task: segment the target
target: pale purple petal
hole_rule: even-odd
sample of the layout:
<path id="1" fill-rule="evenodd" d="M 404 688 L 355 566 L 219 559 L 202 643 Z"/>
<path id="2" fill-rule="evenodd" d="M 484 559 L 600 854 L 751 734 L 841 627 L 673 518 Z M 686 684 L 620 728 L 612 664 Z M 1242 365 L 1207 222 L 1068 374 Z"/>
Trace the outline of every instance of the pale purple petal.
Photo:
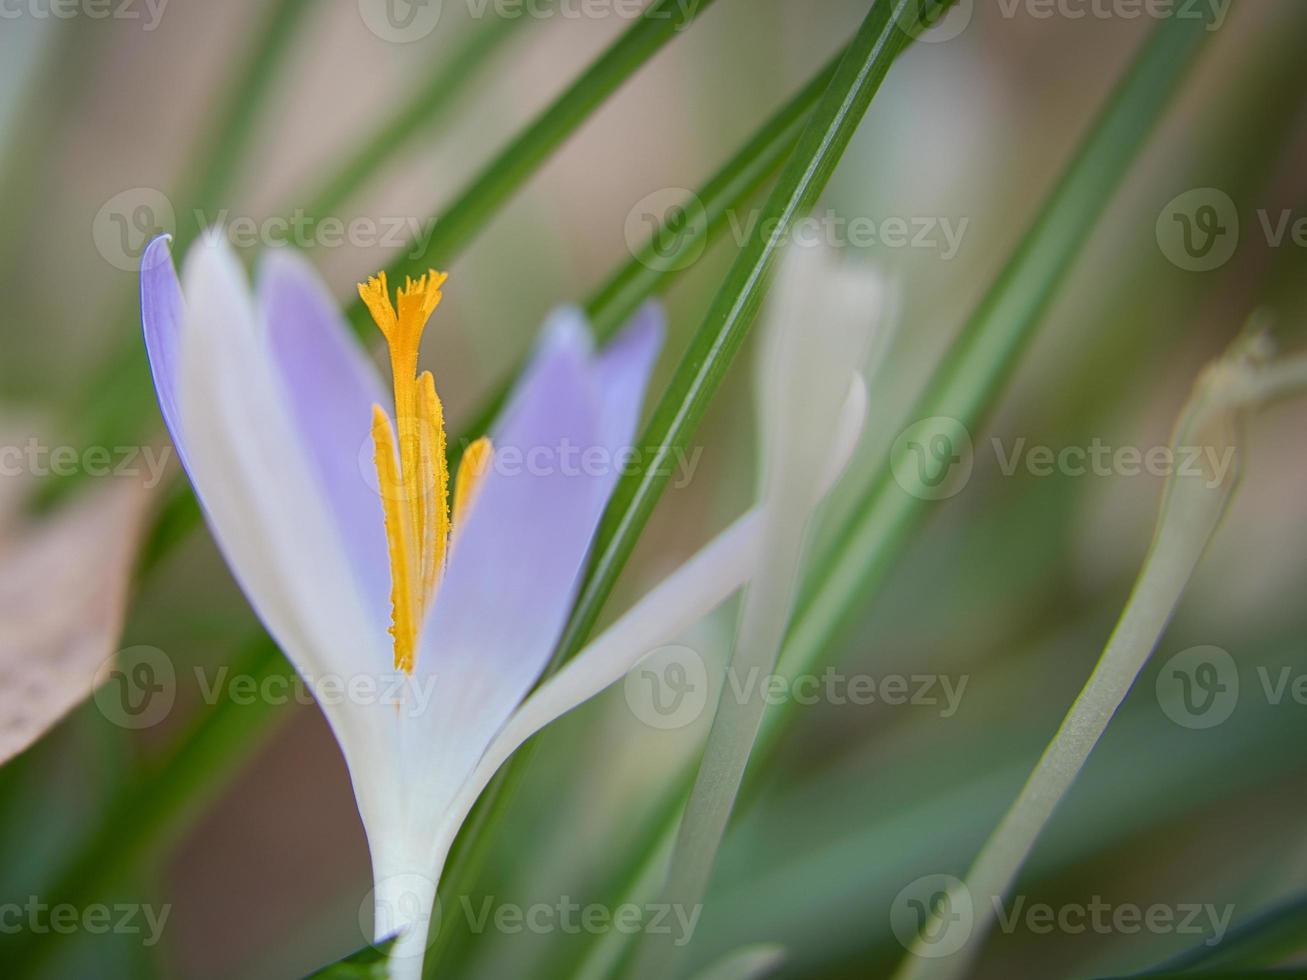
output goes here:
<path id="1" fill-rule="evenodd" d="M 560 308 L 548 319 L 533 361 L 510 404 L 495 442 L 495 461 L 464 529 L 458 530 L 453 554 L 420 642 L 418 677 L 435 679 L 426 725 L 417 727 L 409 751 L 466 772 L 538 678 L 554 648 L 571 610 L 588 550 L 616 476 L 611 453 L 629 443 L 637 423 L 645 386 L 663 337 L 661 310 L 652 305 L 641 310 L 607 352 L 592 357 L 589 331 L 579 310 Z M 586 450 L 600 450 L 606 465 L 587 465 Z"/>
<path id="2" fill-rule="evenodd" d="M 434 697 L 427 714 L 425 750 L 449 764 L 471 768 L 486 744 L 536 680 L 560 635 L 574 597 L 589 545 L 608 493 L 602 474 L 587 473 L 579 463 L 585 449 L 602 445 L 601 403 L 588 356 L 588 338 L 557 319 L 549 328 L 494 440 L 496 455 L 464 528 L 457 529 L 452 556 L 420 639 L 418 673 L 435 679 Z"/>
<path id="3" fill-rule="evenodd" d="M 179 382 L 182 321 L 184 307 L 181 290 L 170 252 L 170 236 L 164 235 L 154 239 L 144 253 L 141 266 L 141 310 L 144 340 L 161 413 L 182 463 L 186 465 L 186 452 L 179 405 Z"/>
<path id="4" fill-rule="evenodd" d="M 388 624 L 390 617 L 390 574 L 382 507 L 372 468 L 371 406 L 390 404 L 373 364 L 369 361 L 310 264 L 288 248 L 267 253 L 259 272 L 259 300 L 268 343 L 301 443 L 332 512 L 368 610 L 377 624 Z"/>

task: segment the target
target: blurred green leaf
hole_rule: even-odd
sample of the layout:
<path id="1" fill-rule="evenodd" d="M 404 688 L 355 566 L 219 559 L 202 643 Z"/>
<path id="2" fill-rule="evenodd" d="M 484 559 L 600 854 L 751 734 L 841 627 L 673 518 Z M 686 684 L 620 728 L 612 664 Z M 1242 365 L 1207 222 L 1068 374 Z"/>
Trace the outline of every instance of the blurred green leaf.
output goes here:
<path id="1" fill-rule="evenodd" d="M 305 980 L 387 980 L 390 974 L 388 965 L 389 953 L 396 940 L 392 938 L 382 942 L 364 947 L 341 960 L 309 975 Z"/>
<path id="2" fill-rule="evenodd" d="M 715 1 L 705 0 L 687 4 L 682 0 L 655 0 L 632 26 L 529 126 L 511 141 L 435 221 L 433 231 L 419 255 L 404 254 L 385 270 L 392 281 L 425 272 L 429 266 L 447 267 L 475 235 L 523 185 L 539 166 L 612 94 L 665 45 L 683 31 Z M 360 335 L 373 330 L 372 319 L 359 299 L 350 307 L 349 318 Z"/>
<path id="3" fill-rule="evenodd" d="M 178 217 L 200 211 L 208 215 L 218 212 L 239 179 L 273 89 L 306 17 L 320 8 L 310 0 L 275 0 L 263 15 L 260 27 L 252 32 L 253 42 L 232 70 L 230 86 L 205 126 L 173 200 L 181 204 Z M 113 445 L 138 433 L 143 419 L 153 403 L 143 347 L 139 334 L 139 300 L 135 281 L 121 321 L 122 345 L 84 389 L 89 399 L 75 407 L 79 426 L 90 420 L 94 428 L 87 439 L 92 444 Z M 184 220 L 177 227 L 174 250 L 181 255 L 201 230 Z M 59 480 L 48 484 L 54 493 L 66 492 L 74 480 Z"/>
<path id="4" fill-rule="evenodd" d="M 42 895 L 83 907 L 99 898 L 108 888 L 174 842 L 184 828 L 187 818 L 196 815 L 225 785 L 258 745 L 257 735 L 266 734 L 272 721 L 291 716 L 263 698 L 252 698 L 247 705 L 224 699 L 215 709 L 200 714 L 164 754 L 124 781 L 100 814 L 91 837 L 79 843 Z M 33 972 L 62 946 L 50 936 L 26 931 L 0 937 L 0 954 L 8 974 L 18 976 Z M 259 636 L 231 666 L 232 676 L 249 676 L 258 690 L 271 677 L 293 678 L 290 667 L 269 639 Z"/>
<path id="5" fill-rule="evenodd" d="M 1211 945 L 1201 944 L 1154 969 L 1134 976 L 1154 978 L 1174 977 L 1203 978 L 1265 975 L 1270 976 L 1307 976 L 1307 968 L 1290 971 L 1267 969 L 1307 950 L 1307 894 L 1298 894 L 1232 930 L 1219 942 Z"/>
<path id="6" fill-rule="evenodd" d="M 320 218 L 336 214 L 345 202 L 357 193 L 387 165 L 400 157 L 418 137 L 429 131 L 456 103 L 466 88 L 513 37 L 517 27 L 533 20 L 527 17 L 492 17 L 484 25 L 479 24 L 449 57 L 438 59 L 426 81 L 416 87 L 411 97 L 371 132 L 358 140 L 358 148 L 320 182 L 302 209 L 311 217 Z M 542 15 L 552 0 L 541 0 Z"/>

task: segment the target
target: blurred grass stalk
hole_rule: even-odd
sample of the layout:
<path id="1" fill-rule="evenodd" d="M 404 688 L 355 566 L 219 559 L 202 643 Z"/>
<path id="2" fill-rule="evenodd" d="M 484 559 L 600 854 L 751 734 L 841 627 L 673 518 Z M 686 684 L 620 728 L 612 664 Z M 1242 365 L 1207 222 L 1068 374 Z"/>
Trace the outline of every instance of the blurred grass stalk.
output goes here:
<path id="1" fill-rule="evenodd" d="M 892 64 L 917 31 L 934 22 L 951 4 L 916 9 L 912 0 L 893 7 L 883 2 L 873 5 L 762 213 L 766 222 L 778 218 L 777 233 L 768 241 L 759 239 L 742 250 L 701 332 L 713 340 L 683 360 L 709 385 L 719 384 L 726 365 L 712 374 L 709 351 L 726 347 L 725 364 L 730 362 L 764 295 L 767 271 L 790 223 L 813 208 Z M 762 698 L 733 701 L 723 685 L 699 771 L 687 803 L 660 900 L 665 908 L 699 908 L 766 707 Z M 769 483 L 764 508 L 768 560 L 748 586 L 732 660 L 742 677 L 753 669 L 765 676 L 774 672 L 797 583 L 811 506 L 803 507 L 812 473 L 795 461 L 798 473 Z M 673 976 L 684 947 L 669 936 L 647 935 L 637 942 L 631 975 L 639 980 Z M 653 505 L 641 510 L 638 487 L 627 499 L 628 511 L 642 527 Z M 667 430 L 668 442 L 687 443 L 690 432 L 678 433 L 673 423 Z M 741 336 L 730 349 L 732 331 Z M 691 385 L 681 402 L 690 402 Z M 738 309 L 738 328 L 730 321 Z M 616 551 L 622 565 L 628 556 Z M 825 434 L 811 434 L 818 443 Z M 831 323 L 830 330 L 847 329 Z"/>
<path id="2" fill-rule="evenodd" d="M 1119 185 L 1208 38 L 1207 20 L 1170 17 L 1154 30 L 1037 216 L 1036 220 L 930 380 L 908 419 L 950 418 L 973 430 L 982 425 L 1046 310 Z M 814 565 L 782 651 L 779 673 L 791 679 L 815 669 L 853 610 L 876 592 L 928 508 L 929 497 L 910 495 L 896 483 L 891 460 L 887 459 L 862 495 L 852 517 L 831 537 L 838 543 Z M 755 767 L 774 751 L 785 728 L 793 721 L 793 703 L 786 701 L 767 712 L 754 753 Z M 646 855 L 659 853 L 660 847 L 651 842 L 622 880 L 643 884 L 653 879 Z M 625 936 L 596 941 L 591 957 L 610 957 L 606 943 L 624 943 Z M 671 803 L 673 819 L 660 828 L 663 842 L 675 834 L 679 806 Z M 679 798 L 685 789 L 678 784 L 671 799 Z"/>
<path id="3" fill-rule="evenodd" d="M 1241 433 L 1245 414 L 1269 402 L 1307 390 L 1307 355 L 1275 361 L 1267 334 L 1255 329 L 1204 371 L 1177 422 L 1171 444 L 1175 450 L 1200 446 L 1204 452 L 1201 474 L 1171 476 L 1166 484 L 1154 538 L 1132 593 L 1095 668 L 1017 798 L 978 855 L 964 883 L 936 906 L 930 922 L 922 926 L 917 942 L 903 961 L 896 980 L 953 980 L 968 973 L 993 922 L 996 907 L 1003 900 L 1053 812 L 1072 785 L 1161 638 L 1196 567 L 1218 527 L 1242 473 Z M 952 928 L 967 929 L 966 940 L 954 955 L 940 956 L 929 948 Z M 973 918 L 945 919 L 943 913 L 959 907 L 973 907 Z M 1222 472 L 1218 462 L 1228 459 L 1233 463 Z"/>
<path id="4" fill-rule="evenodd" d="M 332 215 L 372 182 L 386 166 L 414 148 L 420 136 L 428 131 L 466 95 L 478 73 L 512 38 L 515 28 L 532 18 L 492 18 L 463 39 L 449 58 L 438 59 L 429 75 L 393 113 L 359 138 L 355 152 L 318 179 L 303 212 L 316 221 Z M 177 192 L 181 216 L 216 215 L 233 193 L 259 120 L 259 112 L 275 79 L 274 68 L 282 60 L 304 11 L 302 0 L 282 0 L 258 44 L 247 58 L 247 69 L 236 76 L 240 81 L 211 134 L 201 142 L 186 173 L 196 175 Z M 96 382 L 87 386 L 94 402 L 80 406 L 76 417 L 96 419 L 93 441 L 108 443 L 138 436 L 154 405 L 139 334 L 138 300 L 133 291 L 121 317 L 122 348 L 108 362 Z M 203 229 L 194 219 L 180 221 L 171 251 L 179 262 Z M 288 203 L 283 212 L 289 215 L 296 207 Z"/>
<path id="5" fill-rule="evenodd" d="M 934 22 L 955 0 L 881 0 L 873 4 L 841 60 L 760 213 L 756 228 L 775 230 L 746 240 L 637 444 L 654 448 L 649 460 L 619 480 L 596 535 L 590 567 L 569 623 L 541 680 L 547 678 L 583 647 L 673 471 L 667 463 L 675 452 L 685 449 L 749 332 L 769 283 L 769 274 L 793 222 L 811 210 L 839 162 L 848 143 L 896 58 L 919 32 Z M 439 898 L 448 905 L 469 892 L 533 754 L 529 747 L 510 760 L 483 794 L 448 865 Z M 452 940 L 455 924 L 447 916 L 428 955 L 423 975 L 435 976 Z"/>

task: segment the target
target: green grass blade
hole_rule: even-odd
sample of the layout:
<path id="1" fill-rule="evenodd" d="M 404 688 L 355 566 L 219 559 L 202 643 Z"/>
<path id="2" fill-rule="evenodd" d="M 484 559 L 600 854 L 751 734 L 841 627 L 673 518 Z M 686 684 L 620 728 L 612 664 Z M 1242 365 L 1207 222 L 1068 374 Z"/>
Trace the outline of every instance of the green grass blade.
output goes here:
<path id="1" fill-rule="evenodd" d="M 949 414 L 974 427 L 994 402 L 1048 306 L 1136 156 L 1195 61 L 1206 35 L 1200 22 L 1175 18 L 1162 24 L 1138 55 L 1041 209 L 1040 214 L 928 383 L 912 418 Z M 854 608 L 875 593 L 928 505 L 900 490 L 886 462 L 835 539 L 839 543 L 811 576 L 782 653 L 781 672 L 791 676 L 814 668 Z M 781 704 L 766 713 L 752 768 L 760 769 L 793 716 L 789 705 Z M 645 854 L 673 836 L 679 811 L 671 809 L 636 853 L 636 864 L 617 877 L 622 886 L 639 878 L 636 868 Z M 678 780 L 668 792 L 668 800 L 683 799 L 689 780 Z M 624 891 L 611 897 L 610 908 L 627 897 Z"/>
<path id="2" fill-rule="evenodd" d="M 765 704 L 760 700 L 732 702 L 723 687 L 670 860 L 660 902 L 664 907 L 685 910 L 700 908 L 762 721 Z M 869 12 L 834 80 L 796 150 L 792 169 L 804 173 L 819 170 L 801 154 L 806 143 L 816 154 L 831 146 L 836 162 L 891 63 L 910 37 L 900 29 L 902 10 L 892 12 L 881 2 Z M 765 675 L 774 672 L 792 602 L 803 545 L 805 516 L 790 514 L 790 520 L 774 522 L 768 531 L 768 563 L 753 579 L 743 605 L 731 663 L 744 674 L 755 668 Z M 630 976 L 642 980 L 674 975 L 685 946 L 670 936 L 646 934 L 637 941 Z M 858 105 L 846 120 L 833 116 L 823 129 L 823 107 Z M 780 211 L 780 215 L 805 213 L 822 187 L 818 183 L 808 198 Z M 752 259 L 757 267 L 753 282 L 766 273 L 762 254 Z M 627 500 L 627 506 L 640 508 L 639 487 Z M 866 85 L 866 95 L 855 101 L 851 96 L 859 85 Z M 671 440 L 677 439 L 674 420 L 669 425 Z M 772 201 L 785 190 L 783 178 Z"/>
<path id="3" fill-rule="evenodd" d="M 1200 375 L 1176 425 L 1171 446 L 1201 446 L 1209 458 L 1232 461 L 1228 469 L 1206 464 L 1199 475 L 1173 474 L 1167 480 L 1151 546 L 1127 602 L 1094 669 L 1021 790 L 977 856 L 959 890 L 975 901 L 975 919 L 968 918 L 957 950 L 946 956 L 932 955 L 929 944 L 921 937 L 901 963 L 895 980 L 957 980 L 970 972 L 1004 899 L 1056 809 L 1078 777 L 1159 642 L 1224 515 L 1241 476 L 1244 418 L 1269 401 L 1307 391 L 1307 355 L 1276 362 L 1267 358 L 1268 338 L 1259 333 L 1241 337 L 1225 355 L 1210 364 Z M 956 924 L 937 914 L 919 933 L 935 942 Z"/>
<path id="4" fill-rule="evenodd" d="M 386 269 L 392 280 L 424 272 L 431 265 L 447 266 L 485 224 L 564 141 L 576 131 L 592 112 L 652 57 L 715 1 L 705 0 L 688 5 L 681 0 L 656 0 L 624 34 L 612 45 L 524 131 L 511 141 L 456 200 L 437 217 L 432 234 L 419 255 L 403 254 Z M 360 300 L 351 305 L 349 317 L 360 334 L 372 329 L 370 317 Z"/>
<path id="5" fill-rule="evenodd" d="M 1040 215 L 961 332 L 915 405 L 910 419 L 951 418 L 973 431 L 983 423 L 1042 317 L 1121 182 L 1210 35 L 1205 18 L 1170 17 L 1155 29 L 1043 206 Z M 818 662 L 854 609 L 876 590 L 914 528 L 929 510 L 930 501 L 904 491 L 897 482 L 887 458 L 861 498 L 854 514 L 833 538 L 840 543 L 813 575 L 792 626 L 781 660 L 781 671 L 791 676 L 809 670 Z M 767 714 L 760 749 L 773 744 L 794 710 L 782 704 Z"/>
<path id="6" fill-rule="evenodd" d="M 266 94 L 275 83 L 279 69 L 305 18 L 317 6 L 309 0 L 280 0 L 267 14 L 257 43 L 234 74 L 235 85 L 216 115 L 215 123 L 192 157 L 186 172 L 199 175 L 179 198 L 208 214 L 230 195 L 246 160 L 261 117 Z M 197 229 L 179 228 L 178 243 L 183 246 L 193 239 Z"/>
<path id="7" fill-rule="evenodd" d="M 581 647 L 667 480 L 661 473 L 668 457 L 688 440 L 746 336 L 764 294 L 768 272 L 791 223 L 813 206 L 895 58 L 911 39 L 899 26 L 920 9 L 924 20 L 937 15 L 949 2 L 933 3 L 921 9 L 916 0 L 877 3 L 835 67 L 826 86 L 821 75 L 805 90 L 808 95 L 822 87 L 821 97 L 761 213 L 756 227 L 777 229 L 768 237 L 755 236 L 745 243 L 639 443 L 656 448 L 648 468 L 623 479 L 609 505 L 595 544 L 597 560 L 546 675 Z M 523 751 L 498 775 L 472 819 L 477 839 L 463 845 L 473 854 L 485 854 L 500 817 L 487 813 L 512 797 L 504 788 L 518 783 L 531 755 Z M 446 900 L 465 893 L 471 872 L 454 853 L 441 896 Z M 434 976 L 445 939 L 442 935 L 427 960 L 427 976 Z"/>
<path id="8" fill-rule="evenodd" d="M 334 214 L 388 164 L 406 150 L 420 135 L 430 130 L 457 101 L 456 96 L 513 37 L 515 27 L 532 19 L 524 17 L 494 18 L 477 27 L 450 58 L 441 60 L 425 82 L 419 86 L 410 99 L 361 141 L 358 149 L 318 184 L 317 190 L 308 196 L 309 203 L 302 208 L 311 219 L 318 219 Z"/>
<path id="9" fill-rule="evenodd" d="M 1299 953 L 1307 944 L 1307 894 L 1299 893 L 1229 932 L 1220 942 L 1213 945 L 1202 944 L 1168 961 L 1155 969 L 1136 975 L 1141 978 L 1184 977 L 1244 976 L 1243 971 L 1272 967 Z"/>
<path id="10" fill-rule="evenodd" d="M 673 228 L 670 221 L 652 233 L 630 260 L 607 279 L 583 305 L 598 343 L 610 341 L 622 324 L 650 295 L 665 288 L 678 273 L 687 269 L 700 244 L 715 239 L 732 210 L 740 208 L 779 168 L 792 151 L 807 116 L 830 83 L 843 51 L 776 112 L 699 191 L 680 204 L 680 213 L 692 216 L 683 226 Z M 466 441 L 488 431 L 511 388 L 506 382 L 473 414 L 460 439 L 450 439 L 452 468 Z"/>
<path id="11" fill-rule="evenodd" d="M 668 461 L 677 450 L 684 450 L 746 336 L 766 290 L 767 276 L 791 224 L 814 205 L 895 57 L 911 39 L 899 26 L 919 4 L 914 0 L 876 3 L 846 53 L 760 214 L 756 228 L 776 228 L 770 236 L 754 235 L 744 245 L 639 441 L 653 450 L 648 463 L 620 480 L 598 532 L 593 565 L 555 659 L 555 665 L 577 651 L 586 639 L 668 480 Z M 947 6 L 951 0 L 943 0 L 933 7 Z"/>
<path id="12" fill-rule="evenodd" d="M 192 175 L 173 198 L 181 204 L 175 244 L 176 253 L 181 255 L 201 230 L 183 218 L 196 212 L 214 214 L 235 185 L 262 117 L 268 94 L 306 17 L 319 8 L 308 0 L 279 0 L 268 10 L 250 48 L 232 73 L 232 85 L 196 147 L 191 152 L 185 173 Z M 74 417 L 79 427 L 91 418 L 93 429 L 86 435 L 88 444 L 114 445 L 137 435 L 153 404 L 140 335 L 137 291 L 134 284 L 121 318 L 122 348 L 115 348 L 94 379 L 84 386 L 89 397 L 77 405 Z M 50 498 L 67 491 L 76 481 L 72 478 L 48 483 Z"/>
<path id="13" fill-rule="evenodd" d="M 369 945 L 330 965 L 309 975 L 305 980 L 386 980 L 390 977 L 389 960 L 390 951 L 395 942 L 393 938 L 377 944 Z"/>

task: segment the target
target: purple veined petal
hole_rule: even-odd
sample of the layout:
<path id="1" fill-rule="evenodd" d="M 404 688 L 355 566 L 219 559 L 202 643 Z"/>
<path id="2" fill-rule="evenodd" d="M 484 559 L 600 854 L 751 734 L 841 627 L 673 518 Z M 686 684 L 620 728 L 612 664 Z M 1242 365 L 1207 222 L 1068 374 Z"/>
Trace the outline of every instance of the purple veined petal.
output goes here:
<path id="1" fill-rule="evenodd" d="M 537 679 L 563 629 L 607 494 L 603 473 L 587 473 L 578 460 L 587 447 L 602 446 L 601 402 L 588 357 L 588 338 L 565 320 L 555 320 L 548 329 L 494 439 L 494 460 L 464 527 L 459 530 L 447 570 L 421 634 L 415 678 L 434 678 L 431 700 L 423 712 L 425 724 L 408 726 L 416 740 L 408 751 L 464 773 L 471 771 L 484 747 Z"/>
<path id="2" fill-rule="evenodd" d="M 609 458 L 606 494 L 610 493 L 617 480 L 623 463 L 622 454 L 632 448 L 649 378 L 663 344 L 665 333 L 665 318 L 661 305 L 650 300 L 640 308 L 610 345 L 597 357 L 592 368 L 600 394 L 604 430 L 603 439 Z"/>
<path id="3" fill-rule="evenodd" d="M 180 410 L 179 381 L 181 358 L 182 325 L 184 306 L 180 284 L 171 256 L 171 236 L 164 235 L 153 239 L 143 255 L 141 269 L 141 311 L 144 340 L 161 413 L 182 463 L 186 467 L 186 450 Z"/>
<path id="4" fill-rule="evenodd" d="M 349 330 L 333 299 L 305 258 L 287 248 L 267 252 L 259 270 L 259 305 L 273 361 L 282 383 L 289 410 L 323 494 L 331 510 L 358 582 L 366 608 L 383 633 L 390 620 L 390 571 L 380 495 L 370 468 L 372 459 L 371 412 L 374 403 L 390 409 L 390 397 L 384 391 L 376 369 Z"/>

